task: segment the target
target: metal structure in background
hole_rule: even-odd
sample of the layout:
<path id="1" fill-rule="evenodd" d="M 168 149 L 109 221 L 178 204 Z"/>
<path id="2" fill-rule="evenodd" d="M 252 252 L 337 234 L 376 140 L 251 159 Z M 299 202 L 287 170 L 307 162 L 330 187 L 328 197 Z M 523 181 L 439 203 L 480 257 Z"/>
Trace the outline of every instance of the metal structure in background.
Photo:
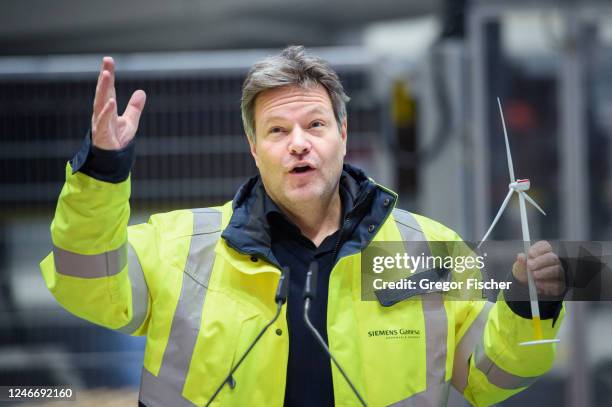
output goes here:
<path id="1" fill-rule="evenodd" d="M 137 159 L 133 173 L 133 202 L 151 207 L 203 206 L 220 203 L 231 198 L 241 183 L 256 171 L 242 128 L 239 106 L 242 81 L 251 64 L 273 51 L 248 51 L 178 54 L 121 55 L 116 57 L 118 99 L 121 111 L 134 89 L 143 88 L 149 95 L 138 133 Z M 31 205 L 52 206 L 57 198 L 64 176 L 64 164 L 76 151 L 89 126 L 92 99 L 101 57 L 84 57 L 10 58 L 0 59 L 0 186 L 0 205 L 9 209 L 14 205 Z M 375 101 L 369 90 L 369 77 L 372 62 L 364 50 L 356 48 L 313 49 L 336 66 L 347 91 L 352 99 L 348 106 L 348 127 L 350 131 L 349 158 L 376 172 L 374 156 L 385 144 L 376 142 L 383 128 L 380 102 Z"/>
<path id="2" fill-rule="evenodd" d="M 586 50 L 589 46 L 585 39 L 580 7 L 568 3 L 562 11 L 566 31 L 563 43 L 559 80 L 561 88 L 559 100 L 559 109 L 561 113 L 561 142 L 559 146 L 562 165 L 561 170 L 561 177 L 564 181 L 560 203 L 563 215 L 562 238 L 566 240 L 585 241 L 590 238 L 588 209 L 589 189 L 588 167 L 586 163 L 588 154 L 585 87 L 586 87 L 585 62 Z M 588 349 L 586 336 L 587 328 L 586 322 L 587 304 L 583 302 L 574 302 L 568 307 L 570 324 L 572 367 L 571 380 L 566 392 L 566 405 L 574 407 L 588 406 L 593 405 L 590 386 L 592 375 L 588 362 Z"/>
<path id="3" fill-rule="evenodd" d="M 491 53 L 501 52 L 491 48 L 491 33 L 495 34 L 495 26 L 508 13 L 527 10 L 534 14 L 556 12 L 562 23 L 563 32 L 557 48 L 558 60 L 555 66 L 557 86 L 558 131 L 558 177 L 559 189 L 556 201 L 560 207 L 558 236 L 566 240 L 582 241 L 594 238 L 589 228 L 591 214 L 589 200 L 592 179 L 588 172 L 589 147 L 591 136 L 587 123 L 586 87 L 587 65 L 595 63 L 587 50 L 594 44 L 587 39 L 591 31 L 589 25 L 599 13 L 612 13 L 611 5 L 600 2 L 539 1 L 535 2 L 497 1 L 475 1 L 471 7 L 469 24 L 472 71 L 472 99 L 474 132 L 474 154 L 473 169 L 475 177 L 475 211 L 474 230 L 483 230 L 491 214 L 491 184 L 490 173 L 493 164 L 490 159 L 492 126 L 489 117 L 493 104 L 494 90 L 501 90 L 496 86 L 494 69 L 504 71 L 504 61 L 500 64 L 491 64 Z M 573 407 L 587 407 L 592 405 L 594 388 L 592 379 L 588 342 L 589 329 L 586 303 L 575 302 L 568 305 L 568 333 L 570 365 L 567 371 L 565 405 Z M 609 238 L 599 235 L 598 239 Z M 606 175 L 596 174 L 600 178 Z"/>
<path id="4" fill-rule="evenodd" d="M 371 23 L 392 19 L 407 18 L 437 12 L 443 0 L 378 0 L 374 3 L 349 0 L 300 0 L 296 1 L 276 0 L 172 1 L 146 0 L 105 0 L 104 6 L 73 0 L 62 0 L 51 3 L 45 0 L 31 0 L 26 3 L 20 0 L 2 0 L 2 23 L 0 27 L 0 55 L 36 55 L 110 52 L 119 53 L 221 49 L 281 48 L 291 43 L 317 47 L 356 44 L 360 41 L 359 29 Z"/>
<path id="5" fill-rule="evenodd" d="M 464 42 L 456 39 L 450 39 L 440 43 L 429 52 L 418 68 L 418 79 L 416 93 L 420 107 L 417 121 L 419 150 L 435 151 L 435 154 L 425 154 L 418 164 L 418 190 L 417 195 L 419 212 L 451 227 L 465 238 L 478 234 L 470 220 L 474 218 L 473 186 L 474 188 L 472 169 L 465 164 L 473 147 L 468 136 L 467 116 L 469 115 L 469 106 L 464 95 L 469 94 L 467 57 Z"/>

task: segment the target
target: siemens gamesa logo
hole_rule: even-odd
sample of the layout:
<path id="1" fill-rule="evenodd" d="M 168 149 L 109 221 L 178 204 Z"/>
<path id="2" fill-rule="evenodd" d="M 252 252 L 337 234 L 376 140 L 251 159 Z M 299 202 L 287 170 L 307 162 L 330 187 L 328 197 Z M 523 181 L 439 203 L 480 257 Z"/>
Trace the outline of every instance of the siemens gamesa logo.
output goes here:
<path id="1" fill-rule="evenodd" d="M 368 338 L 383 337 L 389 339 L 419 338 L 420 336 L 420 330 L 416 329 L 404 328 L 399 328 L 395 329 L 390 329 L 374 330 L 368 331 Z"/>

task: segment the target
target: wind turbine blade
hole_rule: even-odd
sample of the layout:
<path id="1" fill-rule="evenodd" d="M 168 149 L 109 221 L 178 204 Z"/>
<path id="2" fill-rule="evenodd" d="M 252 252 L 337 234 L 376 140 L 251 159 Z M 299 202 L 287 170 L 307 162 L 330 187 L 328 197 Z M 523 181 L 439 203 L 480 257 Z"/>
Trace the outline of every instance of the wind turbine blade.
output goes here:
<path id="1" fill-rule="evenodd" d="M 506 126 L 502 108 L 499 96 L 497 99 L 501 118 L 504 132 L 506 149 L 508 165 L 510 180 L 510 182 L 515 182 L 515 178 L 513 165 L 511 155 L 508 138 Z"/>
<path id="2" fill-rule="evenodd" d="M 522 194 L 524 194 L 526 200 L 538 210 L 545 216 L 546 216 L 546 214 L 544 210 L 526 193 L 522 191 L 519 192 Z"/>
<path id="3" fill-rule="evenodd" d="M 478 243 L 477 249 L 478 247 L 479 249 L 482 244 L 488 237 L 492 231 L 501 216 L 507 205 L 514 191 L 510 189 L 500 208 L 490 227 L 489 228 L 479 244 Z"/>

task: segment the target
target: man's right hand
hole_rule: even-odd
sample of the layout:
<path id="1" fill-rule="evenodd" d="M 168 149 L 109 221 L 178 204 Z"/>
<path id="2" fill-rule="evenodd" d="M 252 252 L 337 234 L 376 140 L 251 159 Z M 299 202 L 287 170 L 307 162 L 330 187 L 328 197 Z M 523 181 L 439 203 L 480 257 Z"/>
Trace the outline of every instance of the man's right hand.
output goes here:
<path id="1" fill-rule="evenodd" d="M 140 117 L 145 105 L 146 95 L 143 90 L 138 90 L 133 93 L 122 116 L 118 116 L 116 94 L 114 85 L 115 79 L 115 63 L 111 57 L 104 57 L 97 84 L 93 107 L 92 124 L 92 141 L 97 148 L 108 150 L 118 150 L 123 148 L 132 140 L 136 133 Z"/>

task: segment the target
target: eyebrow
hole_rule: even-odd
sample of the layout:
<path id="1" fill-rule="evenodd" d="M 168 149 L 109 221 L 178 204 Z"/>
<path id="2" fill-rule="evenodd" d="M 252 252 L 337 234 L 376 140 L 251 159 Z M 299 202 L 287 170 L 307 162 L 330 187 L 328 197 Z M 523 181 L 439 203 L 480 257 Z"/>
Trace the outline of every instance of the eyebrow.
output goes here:
<path id="1" fill-rule="evenodd" d="M 309 115 L 315 115 L 317 114 L 324 115 L 328 114 L 326 110 L 319 106 L 315 106 L 311 108 L 310 108 L 305 111 L 304 115 L 308 116 Z M 268 118 L 264 121 L 263 126 L 264 127 L 268 126 L 270 122 L 272 122 L 276 120 L 285 120 L 285 118 L 277 115 L 278 116 L 272 116 Z"/>

